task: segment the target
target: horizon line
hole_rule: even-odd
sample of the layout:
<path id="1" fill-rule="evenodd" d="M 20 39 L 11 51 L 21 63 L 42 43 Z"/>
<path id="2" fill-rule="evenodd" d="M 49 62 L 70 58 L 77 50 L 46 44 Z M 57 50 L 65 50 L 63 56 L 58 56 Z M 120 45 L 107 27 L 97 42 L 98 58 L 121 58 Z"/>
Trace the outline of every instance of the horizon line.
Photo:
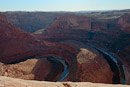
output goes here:
<path id="1" fill-rule="evenodd" d="M 71 11 L 67 10 L 69 11 L 65 10 L 61 10 L 57 11 L 59 10 L 55 11 L 49 11 L 35 10 L 14 10 L 0 11 L 1 12 L 90 12 L 103 11 L 115 11 L 126 10 L 130 10 L 130 9 L 104 9 L 102 10 L 83 10 Z"/>

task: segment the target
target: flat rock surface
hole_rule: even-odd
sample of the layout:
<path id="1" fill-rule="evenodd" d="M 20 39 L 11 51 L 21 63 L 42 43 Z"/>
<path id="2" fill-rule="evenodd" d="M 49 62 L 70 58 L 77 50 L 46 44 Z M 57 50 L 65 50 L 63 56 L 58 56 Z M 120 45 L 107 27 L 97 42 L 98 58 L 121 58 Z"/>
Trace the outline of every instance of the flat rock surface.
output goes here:
<path id="1" fill-rule="evenodd" d="M 76 83 L 70 82 L 50 82 L 38 81 L 24 80 L 12 78 L 8 77 L 0 76 L 0 87 L 130 87 L 129 85 L 119 85 L 105 84 L 92 83 L 88 82 L 74 82 Z"/>

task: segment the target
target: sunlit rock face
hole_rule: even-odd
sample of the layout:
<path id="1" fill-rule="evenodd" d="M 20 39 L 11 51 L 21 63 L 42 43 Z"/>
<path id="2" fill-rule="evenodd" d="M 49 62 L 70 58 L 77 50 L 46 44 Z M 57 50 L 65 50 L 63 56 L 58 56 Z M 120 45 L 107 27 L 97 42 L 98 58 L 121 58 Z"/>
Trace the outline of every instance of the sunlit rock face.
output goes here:
<path id="1" fill-rule="evenodd" d="M 21 62 L 16 64 L 12 64 L 6 65 L 1 63 L 0 69 L 1 67 L 0 74 L 0 75 L 10 77 L 23 79 L 28 80 L 44 80 L 44 75 L 45 77 L 47 73 L 48 74 L 50 67 L 49 69 L 50 65 L 50 64 L 47 60 L 43 59 L 37 60 L 39 59 L 30 59 L 24 62 Z M 43 65 L 42 69 L 40 69 L 40 65 L 41 66 Z M 49 67 L 46 67 L 47 66 Z"/>

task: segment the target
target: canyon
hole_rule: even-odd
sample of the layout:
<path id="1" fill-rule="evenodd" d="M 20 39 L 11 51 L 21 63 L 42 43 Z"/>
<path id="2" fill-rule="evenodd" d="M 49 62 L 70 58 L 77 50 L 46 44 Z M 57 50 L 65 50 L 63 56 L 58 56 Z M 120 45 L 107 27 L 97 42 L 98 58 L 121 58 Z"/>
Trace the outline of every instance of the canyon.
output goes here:
<path id="1" fill-rule="evenodd" d="M 25 26 L 29 25 L 26 20 L 22 22 L 17 22 L 20 24 L 15 24 L 17 20 L 22 20 L 17 17 L 23 14 L 19 12 L 14 16 L 14 13 L 0 13 L 0 66 L 1 70 L 0 71 L 0 75 L 3 76 L 28 80 L 48 81 L 52 81 L 54 82 L 59 81 L 68 82 L 66 81 L 79 82 L 91 82 L 95 83 L 118 84 L 125 84 L 130 85 L 130 60 L 129 56 L 130 52 L 130 21 L 129 23 L 130 18 L 130 14 L 126 13 L 116 18 L 108 18 L 110 19 L 104 18 L 105 19 L 82 15 L 70 14 L 58 14 L 54 17 L 53 13 L 53 18 L 51 13 L 44 14 L 48 17 L 45 17 L 46 23 L 38 25 L 35 25 L 41 27 L 36 29 L 35 31 L 41 29 L 46 28 L 40 31 L 42 33 L 35 33 L 31 34 L 24 31 L 30 31 L 28 32 L 33 32 L 29 30 L 22 31 L 24 30 L 15 27 L 20 26 L 26 27 Z M 35 14 L 39 19 L 42 17 Z M 14 26 L 10 23 L 14 21 Z M 48 27 L 43 25 L 47 23 Z M 25 16 L 21 16 L 23 17 L 22 21 L 25 18 Z M 38 19 L 34 22 L 40 21 Z M 27 15 L 29 13 L 23 13 Z M 42 18 L 40 22 L 42 23 Z M 40 13 L 41 15 L 44 13 Z M 29 23 L 32 24 L 34 23 Z M 26 29 L 28 28 L 23 28 Z M 1 77 L 4 78 L 6 77 Z"/>

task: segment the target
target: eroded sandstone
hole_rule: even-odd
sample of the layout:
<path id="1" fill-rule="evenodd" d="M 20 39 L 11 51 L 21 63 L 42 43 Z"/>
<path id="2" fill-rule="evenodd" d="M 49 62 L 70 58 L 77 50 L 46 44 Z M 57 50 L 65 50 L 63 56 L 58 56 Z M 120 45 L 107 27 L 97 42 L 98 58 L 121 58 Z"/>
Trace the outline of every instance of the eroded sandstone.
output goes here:
<path id="1" fill-rule="evenodd" d="M 16 87 L 96 87 L 94 86 L 99 87 L 130 87 L 127 85 L 119 85 L 105 84 L 101 84 L 86 82 L 80 82 L 82 83 L 76 82 L 78 83 L 74 82 L 76 83 L 72 82 L 54 82 L 56 83 L 52 82 L 45 82 L 31 81 L 29 80 L 28 82 L 27 80 L 15 79 L 7 77 L 4 77 L 0 76 L 0 87 L 13 87 L 11 86 Z"/>

